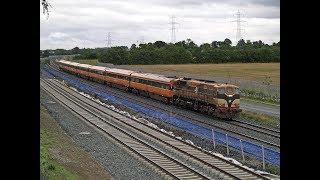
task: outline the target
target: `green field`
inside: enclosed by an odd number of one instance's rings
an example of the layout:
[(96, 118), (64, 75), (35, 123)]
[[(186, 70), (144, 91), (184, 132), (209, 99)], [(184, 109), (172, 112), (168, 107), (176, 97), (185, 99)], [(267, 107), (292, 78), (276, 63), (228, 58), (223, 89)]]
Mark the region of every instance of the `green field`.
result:
[(250, 80), (259, 81), (261, 82), (266, 80), (266, 77), (270, 77), (271, 81), (271, 84), (280, 85), (280, 63), (237, 63), (233, 64), (190, 64), (168, 65), (122, 65), (118, 67), (133, 69), (138, 69), (144, 72), (150, 72), (162, 74), (162, 72), (172, 72), (193, 74), (210, 76), (229, 77), (233, 78), (234, 77)]
[[(123, 67), (123, 68), (139, 70), (143, 72), (149, 72), (153, 73), (166, 74), (162, 72), (176, 72), (177, 74), (181, 73), (185, 73), (197, 75), (214, 76), (230, 78), (234, 78), (234, 77), (248, 80), (252, 80), (261, 82), (265, 81), (270, 76), (271, 84), (276, 85), (280, 85), (280, 63), (233, 63), (231, 64), (187, 64), (171, 65), (173, 64), (167, 65), (122, 65), (118, 66), (119, 68)], [(98, 59), (91, 60), (87, 59), (81, 60), (71, 60), (74, 62), (82, 63), (86, 64), (97, 65)]]

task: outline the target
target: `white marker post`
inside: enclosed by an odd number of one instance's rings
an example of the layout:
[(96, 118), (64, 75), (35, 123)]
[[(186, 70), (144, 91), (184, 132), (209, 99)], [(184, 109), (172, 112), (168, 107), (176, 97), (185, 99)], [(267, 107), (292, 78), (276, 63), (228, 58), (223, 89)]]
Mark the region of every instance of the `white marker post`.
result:
[(212, 134), (213, 140), (214, 150), (215, 148), (215, 141), (214, 130), (212, 128)]
[(242, 140), (240, 138), (240, 145), (242, 154), (242, 158), (244, 162), (245, 161), (243, 147)]
[(228, 142), (228, 135), (226, 133), (226, 138), (227, 150), (227, 155), (229, 155), (229, 151)]
[(265, 170), (265, 164), (264, 151), (264, 146), (262, 145), (261, 144), (262, 148), (262, 152), (263, 166), (263, 170)]

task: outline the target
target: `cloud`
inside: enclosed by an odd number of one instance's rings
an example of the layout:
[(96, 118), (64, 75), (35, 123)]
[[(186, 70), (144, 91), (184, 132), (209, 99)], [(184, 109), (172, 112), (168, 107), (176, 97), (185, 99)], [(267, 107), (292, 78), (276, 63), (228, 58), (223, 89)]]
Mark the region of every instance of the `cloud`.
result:
[(64, 33), (60, 32), (54, 32), (49, 34), (49, 38), (56, 39), (66, 39), (64, 38), (68, 37), (68, 35)]
[(265, 0), (242, 0), (244, 1), (232, 0), (221, 1), (215, 0), (107, 0), (76, 0), (57, 0), (48, 2), (54, 7), (50, 11), (50, 15), (48, 21), (42, 13), (42, 8), (40, 8), (40, 49), (72, 48), (76, 46), (83, 47), (98, 47), (106, 46), (106, 41), (107, 33), (111, 31), (112, 45), (122, 45), (131, 46), (131, 44), (139, 42), (143, 36), (145, 42), (152, 42), (159, 40), (169, 42), (171, 33), (170, 26), (170, 16), (175, 14), (175, 21), (180, 23), (176, 25), (176, 39), (179, 40), (190, 38), (198, 44), (215, 40), (223, 40), (227, 38), (234, 40), (236, 24), (231, 22), (237, 18), (233, 15), (239, 10), (244, 14), (243, 19), (248, 22), (243, 25), (246, 30), (242, 37), (252, 40), (261, 40), (269, 44), (273, 41), (277, 42), (280, 38), (280, 14), (279, 1)]

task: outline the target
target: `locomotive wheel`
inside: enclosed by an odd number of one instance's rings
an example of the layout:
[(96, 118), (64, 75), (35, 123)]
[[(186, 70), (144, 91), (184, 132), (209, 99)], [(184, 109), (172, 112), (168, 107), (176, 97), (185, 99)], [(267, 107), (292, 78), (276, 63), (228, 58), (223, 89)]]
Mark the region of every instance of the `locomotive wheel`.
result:
[(165, 98), (165, 104), (170, 104), (170, 98)]

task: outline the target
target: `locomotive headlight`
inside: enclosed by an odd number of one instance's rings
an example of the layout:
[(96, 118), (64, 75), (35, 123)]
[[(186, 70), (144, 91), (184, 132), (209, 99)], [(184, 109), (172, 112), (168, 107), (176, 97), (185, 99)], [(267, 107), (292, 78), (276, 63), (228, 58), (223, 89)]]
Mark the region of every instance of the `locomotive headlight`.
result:
[(231, 103), (231, 100), (227, 101), (230, 103)]

